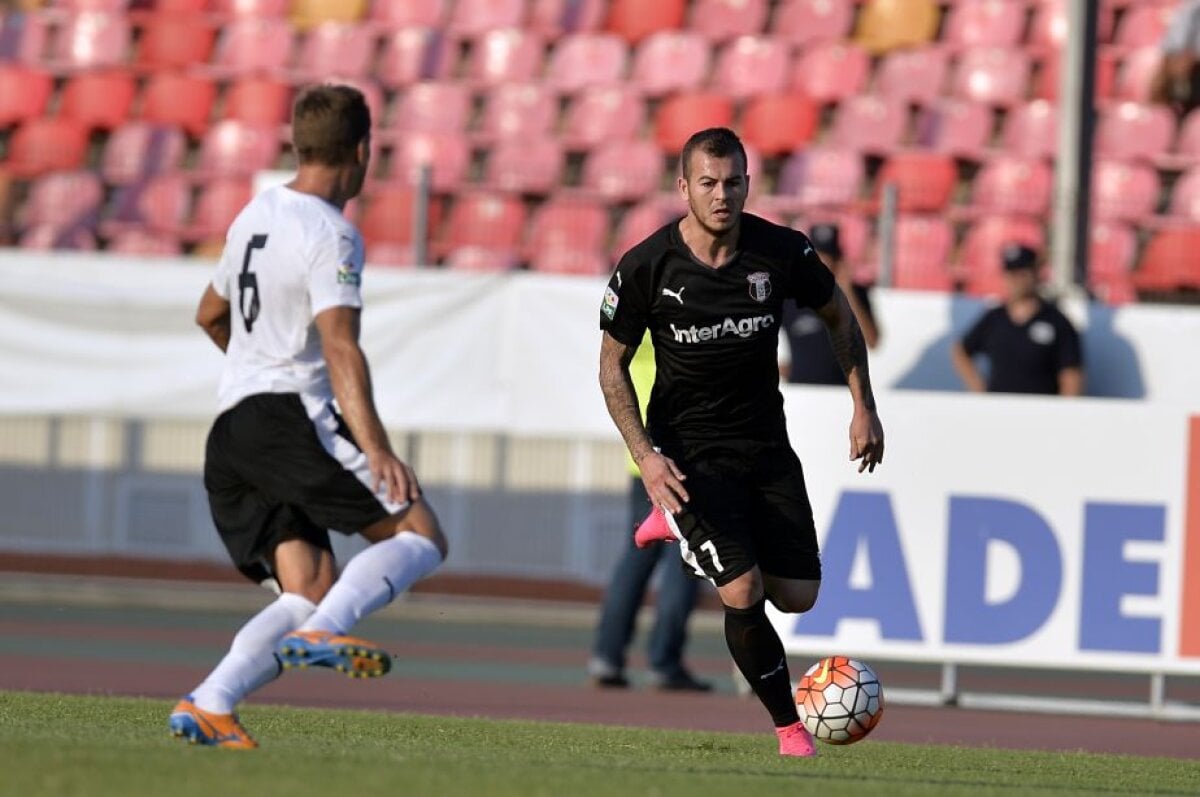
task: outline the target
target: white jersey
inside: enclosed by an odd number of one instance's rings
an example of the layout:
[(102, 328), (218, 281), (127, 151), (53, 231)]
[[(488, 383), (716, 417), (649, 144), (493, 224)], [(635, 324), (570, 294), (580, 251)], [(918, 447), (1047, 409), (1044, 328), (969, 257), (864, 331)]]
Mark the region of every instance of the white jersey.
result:
[(220, 412), (230, 408), (249, 395), (264, 393), (298, 393), (310, 404), (332, 401), (332, 390), (314, 319), (322, 311), (335, 306), (362, 307), (360, 288), (365, 249), (359, 232), (334, 206), (315, 196), (279, 186), (261, 192), (241, 211), (229, 229), (223, 254), (212, 281), (215, 292), (231, 303), (231, 335), (218, 395)]

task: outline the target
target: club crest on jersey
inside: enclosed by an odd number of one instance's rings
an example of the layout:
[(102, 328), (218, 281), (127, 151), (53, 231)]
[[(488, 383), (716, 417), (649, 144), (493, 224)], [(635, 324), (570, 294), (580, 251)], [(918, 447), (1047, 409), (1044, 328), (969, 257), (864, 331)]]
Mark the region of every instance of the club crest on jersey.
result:
[(614, 318), (619, 300), (617, 293), (610, 287), (606, 287), (601, 309), (603, 314), (610, 320)]
[(359, 274), (355, 272), (352, 265), (348, 264), (343, 264), (339, 266), (337, 274), (337, 283), (357, 286), (360, 285), (361, 278)]
[(771, 293), (771, 289), (770, 276), (768, 272), (759, 271), (750, 274), (746, 277), (749, 283), (749, 295), (756, 301), (760, 302), (765, 302)]

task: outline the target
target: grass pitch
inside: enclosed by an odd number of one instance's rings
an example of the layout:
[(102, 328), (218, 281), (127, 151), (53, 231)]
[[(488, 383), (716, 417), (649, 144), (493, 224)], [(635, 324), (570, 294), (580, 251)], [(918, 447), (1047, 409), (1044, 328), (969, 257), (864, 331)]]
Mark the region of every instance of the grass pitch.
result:
[(849, 747), (824, 746), (817, 760), (785, 760), (776, 755), (773, 736), (671, 731), (250, 705), (242, 713), (243, 721), (263, 746), (255, 752), (193, 747), (169, 737), (166, 722), (170, 701), (0, 691), (0, 795), (17, 797), (135, 797), (239, 795), (375, 795), (592, 797), (596, 795), (713, 797), (788, 795), (1050, 795), (1200, 794), (1200, 766), (1195, 761), (906, 745), (868, 741)]

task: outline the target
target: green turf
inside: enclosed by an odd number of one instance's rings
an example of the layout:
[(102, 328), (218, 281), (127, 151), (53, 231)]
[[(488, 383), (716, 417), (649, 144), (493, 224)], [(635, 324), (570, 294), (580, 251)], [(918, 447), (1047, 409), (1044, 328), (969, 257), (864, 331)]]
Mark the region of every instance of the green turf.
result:
[(242, 718), (263, 746), (255, 752), (190, 747), (168, 736), (165, 722), (170, 705), (161, 701), (0, 691), (0, 796), (94, 797), (280, 795), (315, 797), (542, 795), (547, 797), (650, 796), (874, 795), (1195, 794), (1200, 788), (1200, 766), (1190, 761), (1077, 754), (1034, 753), (866, 742), (843, 748), (825, 747), (817, 760), (781, 760), (769, 735), (687, 732), (259, 706), (247, 706)]

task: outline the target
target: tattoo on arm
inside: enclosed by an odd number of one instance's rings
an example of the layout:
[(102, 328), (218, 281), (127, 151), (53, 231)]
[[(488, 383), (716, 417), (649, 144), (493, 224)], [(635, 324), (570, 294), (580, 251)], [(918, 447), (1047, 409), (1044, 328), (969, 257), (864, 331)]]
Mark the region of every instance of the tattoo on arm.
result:
[(599, 380), (608, 411), (635, 461), (638, 462), (653, 450), (653, 445), (646, 431), (639, 408), (636, 392), (629, 373), (629, 366), (637, 347), (628, 347), (605, 332), (602, 339)]
[(869, 375), (867, 348), (861, 327), (845, 295), (840, 288), (835, 288), (834, 298), (819, 312), (828, 329), (834, 355), (849, 384), (852, 394), (861, 399), (866, 409), (875, 409), (875, 403)]

